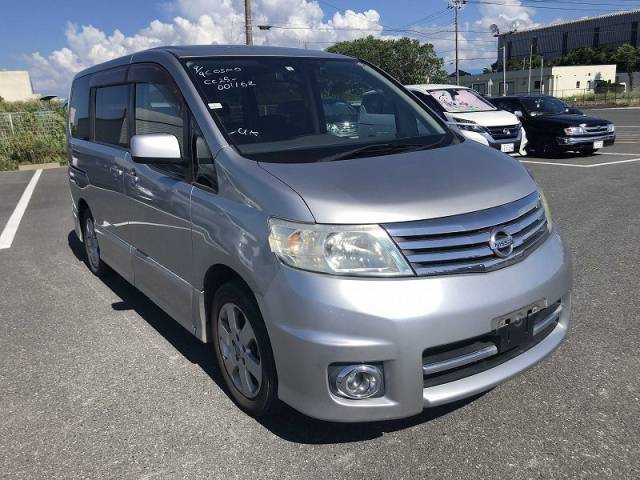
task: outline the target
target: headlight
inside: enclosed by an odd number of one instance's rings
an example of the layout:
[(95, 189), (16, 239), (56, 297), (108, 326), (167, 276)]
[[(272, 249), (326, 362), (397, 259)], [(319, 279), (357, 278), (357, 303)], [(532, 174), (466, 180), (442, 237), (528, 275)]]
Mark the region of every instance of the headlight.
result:
[(475, 131), (473, 132), (483, 133), (487, 130), (482, 126), (473, 121), (460, 118), (453, 117), (452, 119), (455, 125), (462, 130)]
[(344, 226), (296, 223), (273, 218), (269, 222), (270, 231), (269, 242), (272, 252), (285, 264), (304, 270), (339, 275), (366, 276), (414, 276), (413, 272), (401, 253), (385, 231), (377, 225), (355, 226)]
[(544, 194), (542, 190), (538, 189), (540, 196), (541, 202), (544, 209), (547, 223), (547, 225), (549, 232), (551, 232), (553, 225), (553, 223), (550, 209), (548, 203)]
[(565, 134), (568, 135), (578, 135), (585, 134), (586, 132), (585, 128), (581, 126), (577, 126), (573, 127), (569, 127), (564, 129)]
[(615, 125), (612, 123), (611, 123), (607, 125), (607, 130), (610, 134), (611, 133), (615, 132)]

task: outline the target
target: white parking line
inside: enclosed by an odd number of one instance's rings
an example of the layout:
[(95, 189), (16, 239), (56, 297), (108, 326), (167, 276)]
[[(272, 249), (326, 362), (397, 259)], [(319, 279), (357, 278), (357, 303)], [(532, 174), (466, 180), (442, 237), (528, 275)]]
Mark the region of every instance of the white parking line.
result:
[(0, 235), (0, 250), (10, 248), (18, 229), (19, 225), (27, 207), (36, 185), (42, 172), (42, 169), (37, 169), (25, 189), (5, 227)]
[(609, 152), (594, 152), (594, 155), (599, 155), (626, 156), (636, 156), (639, 154), (635, 153), (627, 153)]
[(633, 159), (629, 159), (610, 162), (604, 162), (595, 164), (585, 165), (565, 163), (549, 162), (538, 161), (526, 160), (519, 160), (523, 163), (536, 164), (546, 165), (561, 166), (573, 167), (584, 168), (590, 168), (618, 164), (636, 162), (640, 161), (640, 158), (635, 158)]

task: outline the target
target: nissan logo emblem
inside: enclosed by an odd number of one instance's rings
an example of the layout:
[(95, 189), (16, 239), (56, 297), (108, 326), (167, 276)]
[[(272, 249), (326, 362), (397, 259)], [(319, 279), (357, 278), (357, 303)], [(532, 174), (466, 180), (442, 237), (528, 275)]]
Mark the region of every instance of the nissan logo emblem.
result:
[(509, 256), (513, 251), (513, 238), (511, 235), (501, 228), (495, 228), (491, 233), (489, 244), (490, 249), (499, 257), (504, 258)]

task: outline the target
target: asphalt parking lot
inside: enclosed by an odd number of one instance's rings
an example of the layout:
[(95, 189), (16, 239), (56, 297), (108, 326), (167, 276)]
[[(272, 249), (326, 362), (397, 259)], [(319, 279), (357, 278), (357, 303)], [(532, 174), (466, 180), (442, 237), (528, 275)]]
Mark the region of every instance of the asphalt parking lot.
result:
[[(273, 419), (257, 421), (241, 413), (224, 392), (211, 347), (198, 341), (117, 275), (100, 281), (83, 264), (82, 247), (74, 233), (65, 169), (43, 170), (10, 246), (0, 250), (0, 478), (311, 478), (316, 479), (449, 478), (543, 478), (640, 478), (640, 322), (638, 318), (640, 272), (640, 109), (592, 111), (617, 123), (618, 143), (591, 157), (567, 156), (555, 159), (522, 158), (547, 195), (555, 219), (574, 257), (574, 314), (569, 339), (552, 357), (522, 375), (482, 395), (405, 420), (367, 424), (333, 424), (312, 420), (288, 409)], [(0, 232), (6, 225), (34, 172), (0, 172)]]

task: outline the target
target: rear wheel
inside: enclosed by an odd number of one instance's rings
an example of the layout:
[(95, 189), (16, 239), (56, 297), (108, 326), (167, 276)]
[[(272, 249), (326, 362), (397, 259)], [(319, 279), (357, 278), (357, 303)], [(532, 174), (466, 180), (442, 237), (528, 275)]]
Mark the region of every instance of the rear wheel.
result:
[(97, 276), (100, 277), (108, 273), (108, 267), (102, 260), (100, 254), (100, 249), (95, 229), (94, 219), (89, 211), (86, 211), (83, 216), (83, 240), (86, 256), (86, 260), (90, 270)]
[(215, 295), (211, 311), (211, 319), (214, 349), (222, 375), (234, 401), (246, 412), (255, 417), (268, 415), (276, 411), (278, 405), (277, 394), (277, 380), (275, 364), (269, 339), (260, 311), (251, 291), (239, 282), (230, 282), (220, 287)]

